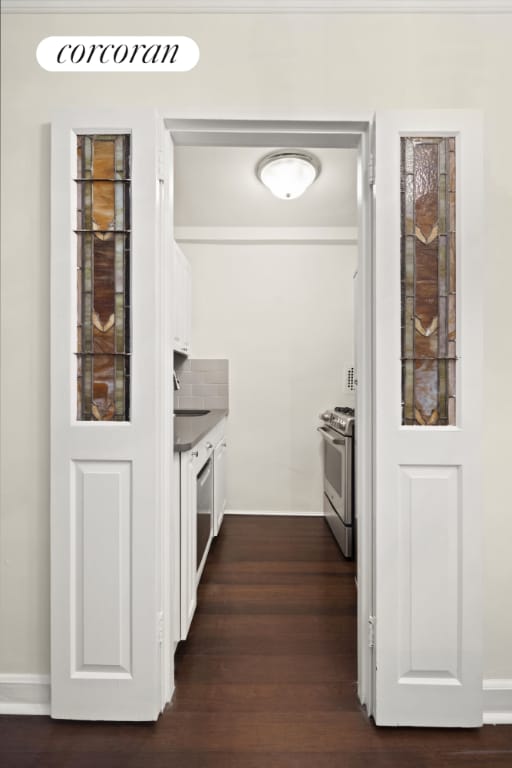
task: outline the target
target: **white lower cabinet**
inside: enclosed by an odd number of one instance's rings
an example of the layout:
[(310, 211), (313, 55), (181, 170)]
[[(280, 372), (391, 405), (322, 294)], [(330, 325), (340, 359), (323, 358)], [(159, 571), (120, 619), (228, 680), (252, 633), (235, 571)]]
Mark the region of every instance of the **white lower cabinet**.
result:
[(227, 444), (224, 436), (214, 449), (214, 536), (218, 535), (222, 524), (226, 503), (226, 458)]
[(197, 586), (203, 570), (213, 536), (217, 534), (221, 524), (225, 505), (225, 418), (196, 445), (190, 450), (179, 454), (180, 520), (180, 628), (179, 639), (186, 640), (197, 602)]

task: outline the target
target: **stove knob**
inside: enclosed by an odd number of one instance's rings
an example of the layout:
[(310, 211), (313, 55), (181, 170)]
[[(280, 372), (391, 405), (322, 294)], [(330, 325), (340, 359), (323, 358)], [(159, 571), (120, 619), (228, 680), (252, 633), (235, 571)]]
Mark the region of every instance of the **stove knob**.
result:
[(327, 412), (323, 412), (325, 413), (320, 414), (320, 419), (325, 422), (328, 422), (330, 419), (330, 414)]

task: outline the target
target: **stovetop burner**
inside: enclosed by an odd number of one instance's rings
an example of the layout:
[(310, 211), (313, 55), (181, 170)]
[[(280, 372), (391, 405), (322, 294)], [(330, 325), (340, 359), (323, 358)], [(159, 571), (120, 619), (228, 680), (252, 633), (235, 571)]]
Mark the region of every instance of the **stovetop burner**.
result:
[(354, 408), (350, 407), (343, 407), (339, 406), (334, 408), (334, 411), (348, 416), (354, 416), (355, 414)]

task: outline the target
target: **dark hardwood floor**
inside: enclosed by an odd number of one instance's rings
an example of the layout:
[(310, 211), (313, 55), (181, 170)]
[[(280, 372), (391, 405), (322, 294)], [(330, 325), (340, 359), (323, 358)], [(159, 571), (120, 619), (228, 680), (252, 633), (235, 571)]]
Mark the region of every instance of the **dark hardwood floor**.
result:
[(187, 641), (178, 648), (176, 670), (177, 685), (174, 699), (156, 725), (61, 722), (42, 717), (0, 717), (0, 767), (5, 768), (290, 768), (510, 768), (512, 764), (512, 726), (487, 726), (476, 730), (376, 728), (360, 709), (356, 693), (356, 599), (353, 565), (342, 558), (322, 518), (269, 518), (227, 517), (220, 537), (214, 543), (200, 588), (198, 609)]

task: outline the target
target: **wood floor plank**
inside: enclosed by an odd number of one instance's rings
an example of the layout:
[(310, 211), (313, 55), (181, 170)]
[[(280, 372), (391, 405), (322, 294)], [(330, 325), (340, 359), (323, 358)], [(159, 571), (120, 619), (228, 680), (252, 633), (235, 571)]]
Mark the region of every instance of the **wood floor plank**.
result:
[(238, 684), (190, 683), (177, 689), (173, 705), (176, 711), (241, 712), (304, 712), (331, 710), (336, 711), (359, 711), (360, 707), (357, 702), (355, 683), (334, 684), (300, 683), (291, 684), (275, 683), (256, 684), (246, 683), (243, 687)]
[(347, 622), (343, 616), (321, 615), (285, 615), (209, 614), (199, 612), (190, 630), (187, 642), (187, 650), (192, 653), (216, 654), (245, 653), (280, 655), (314, 653), (323, 653), (327, 654), (344, 652), (356, 648), (356, 629), (353, 620)]
[(236, 537), (268, 539), (277, 536), (288, 538), (302, 536), (309, 540), (317, 536), (324, 538), (329, 535), (329, 530), (323, 517), (306, 516), (302, 517), (276, 516), (256, 516), (230, 515), (225, 518), (228, 523), (223, 532), (223, 542)]
[(208, 560), (199, 592), (198, 607), (187, 641), (179, 644), (176, 655), (176, 690), (174, 699), (156, 724), (110, 723), (55, 721), (41, 717), (0, 717), (0, 768), (512, 768), (512, 725), (469, 730), (450, 729), (377, 728), (363, 713), (357, 698), (356, 591), (353, 562), (343, 559), (324, 521), (318, 518), (228, 517)]
[(200, 588), (198, 598), (200, 608), (204, 614), (219, 613), (244, 614), (310, 614), (314, 612), (318, 615), (332, 614), (345, 615), (356, 615), (357, 604), (353, 583), (336, 582), (330, 581), (311, 584), (241, 584), (219, 584), (209, 581)]
[(263, 576), (275, 577), (278, 584), (280, 575), (298, 574), (300, 576), (307, 576), (308, 580), (311, 576), (324, 575), (337, 578), (340, 574), (353, 578), (355, 573), (355, 565), (352, 560), (341, 559), (338, 552), (338, 559), (326, 561), (296, 561), (284, 560), (276, 561), (268, 560), (262, 561), (228, 562), (218, 558), (214, 561), (209, 559), (205, 576), (216, 579), (224, 574), (228, 577), (235, 577), (238, 573), (242, 578), (247, 574), (253, 574)]
[(346, 755), (340, 763), (340, 753), (308, 753), (298, 754), (267, 752), (256, 754), (235, 752), (187, 751), (170, 750), (120, 754), (113, 754), (94, 752), (82, 752), (78, 750), (67, 750), (58, 754), (34, 754), (21, 756), (7, 768), (61, 768), (66, 765), (75, 768), (433, 768), (437, 764), (419, 753), (400, 752), (371, 755), (364, 753)]
[(242, 685), (258, 683), (325, 683), (352, 682), (356, 680), (356, 652), (352, 651), (345, 654), (304, 654), (268, 655), (262, 656), (253, 654), (243, 655), (235, 654), (225, 655), (214, 655), (194, 654), (187, 651), (179, 654), (176, 675), (177, 684), (193, 682), (220, 683), (238, 683)]

